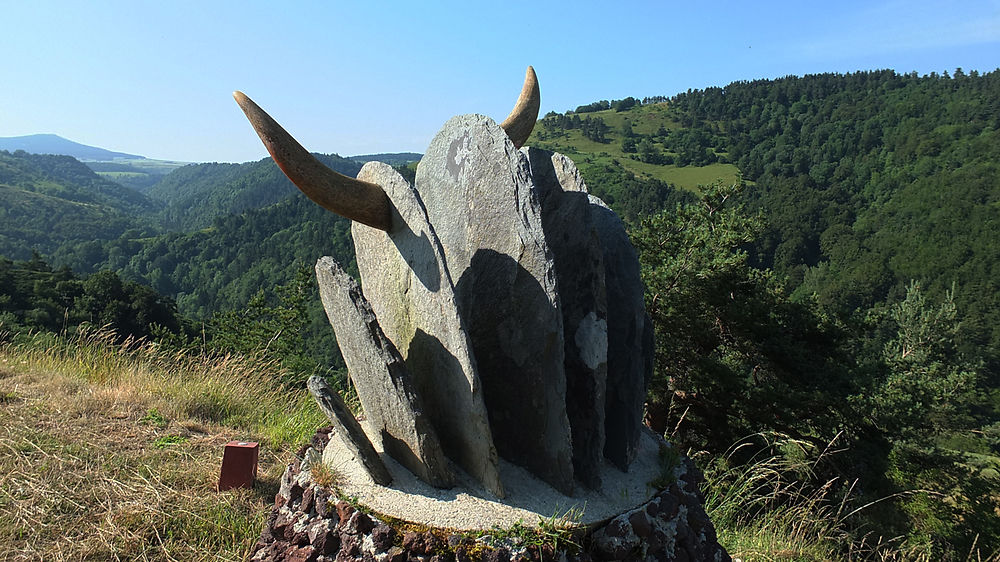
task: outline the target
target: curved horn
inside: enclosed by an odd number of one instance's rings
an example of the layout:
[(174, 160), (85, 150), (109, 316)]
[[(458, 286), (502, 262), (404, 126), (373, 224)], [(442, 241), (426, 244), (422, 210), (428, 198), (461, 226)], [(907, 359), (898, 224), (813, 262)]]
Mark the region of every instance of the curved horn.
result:
[(244, 112), (275, 162), (290, 180), (309, 198), (326, 209), (346, 218), (386, 231), (390, 229), (391, 224), (389, 199), (379, 185), (344, 176), (330, 169), (319, 161), (303, 147), (272, 118), (242, 92), (236, 90), (234, 97)]
[(536, 122), (540, 106), (540, 93), (536, 75), (532, 67), (528, 66), (522, 91), (513, 110), (501, 125), (513, 142), (516, 147), (520, 148), (527, 140), (531, 133)]

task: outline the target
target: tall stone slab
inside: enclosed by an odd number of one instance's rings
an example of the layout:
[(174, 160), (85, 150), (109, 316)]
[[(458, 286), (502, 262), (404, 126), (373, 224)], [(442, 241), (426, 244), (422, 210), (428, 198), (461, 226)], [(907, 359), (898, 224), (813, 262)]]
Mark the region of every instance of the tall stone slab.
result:
[(416, 172), (416, 188), (441, 244), (455, 285), (460, 309), (469, 333), (484, 388), (494, 439), (500, 455), (526, 468), (565, 494), (573, 493), (573, 475), (570, 428), (565, 405), (566, 382), (563, 361), (563, 330), (552, 255), (545, 241), (539, 203), (533, 191), (527, 160), (495, 122), (484, 116), (468, 115), (452, 118), (433, 139)]
[(347, 449), (358, 459), (365, 470), (375, 483), (384, 486), (390, 485), (393, 479), (358, 421), (350, 411), (338, 393), (331, 388), (321, 377), (314, 375), (307, 380), (307, 387), (320, 408), (330, 421), (336, 434), (340, 437)]
[(556, 152), (549, 152), (552, 171), (563, 191), (589, 193), (589, 191), (584, 181), (582, 176), (572, 160), (564, 155)]
[(325, 310), (333, 328), (346, 365), (370, 424), (380, 433), (385, 451), (421, 479), (437, 487), (450, 487), (454, 480), (435, 430), (425, 413), (419, 395), (398, 351), (382, 332), (375, 315), (357, 283), (330, 257), (322, 257), (316, 264), (317, 281)]
[(590, 196), (590, 213), (602, 244), (605, 269), (605, 283), (608, 307), (607, 325), (608, 339), (607, 389), (605, 413), (606, 440), (604, 451), (605, 457), (625, 472), (636, 454), (642, 425), (642, 414), (648, 381), (652, 371), (653, 354), (651, 325), (644, 304), (644, 291), (638, 258), (621, 221), (599, 198)]
[(590, 203), (586, 186), (571, 160), (560, 154), (534, 148), (521, 148), (529, 160), (533, 181), (542, 206), (542, 220), (546, 241), (553, 253), (564, 328), (565, 365), (567, 384), (567, 412), (571, 428), (574, 472), (577, 479), (589, 488), (599, 489), (601, 485), (600, 473), (604, 458), (607, 361), (607, 307), (603, 250), (590, 213)]
[(458, 307), (455, 291), (439, 240), (428, 221), (425, 209), (413, 187), (389, 165), (379, 162), (368, 162), (357, 178), (379, 185), (391, 201), (392, 228), (387, 232), (354, 222), (352, 228), (358, 266), (365, 292), (385, 334), (397, 347), (416, 383), (417, 388), (447, 455), (494, 494), (502, 498), (504, 492), (498, 471), (498, 457), (493, 441), (476, 364)]

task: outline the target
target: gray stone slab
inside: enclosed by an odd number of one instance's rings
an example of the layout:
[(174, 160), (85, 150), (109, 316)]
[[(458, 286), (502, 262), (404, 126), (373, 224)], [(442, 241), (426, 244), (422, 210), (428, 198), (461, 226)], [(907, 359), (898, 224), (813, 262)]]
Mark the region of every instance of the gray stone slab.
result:
[(552, 170), (555, 175), (558, 182), (563, 191), (567, 191), (589, 193), (582, 176), (572, 160), (564, 155), (556, 152), (549, 152)]
[(307, 387), (321, 409), (331, 422), (336, 433), (341, 439), (352, 455), (357, 458), (374, 482), (383, 486), (388, 486), (392, 481), (392, 477), (359, 423), (347, 407), (338, 393), (333, 390), (322, 378), (314, 375), (307, 381)]
[(441, 243), (456, 289), (460, 310), (469, 333), (484, 389), (495, 444), (501, 456), (524, 466), (565, 494), (573, 490), (573, 475), (570, 428), (565, 405), (565, 381), (562, 319), (557, 291), (553, 259), (544, 238), (539, 203), (533, 192), (527, 159), (514, 146), (502, 129), (486, 116), (469, 115), (452, 118), (433, 139), (416, 172), (416, 188)]
[(450, 487), (454, 480), (434, 428), (426, 416), (418, 393), (401, 357), (392, 342), (384, 336), (374, 312), (362, 293), (360, 286), (331, 257), (322, 257), (316, 264), (317, 281), (326, 313), (332, 325), (347, 368), (369, 422), (380, 434), (386, 452), (423, 480), (436, 487)]
[(642, 425), (642, 415), (648, 380), (651, 375), (653, 354), (651, 325), (644, 308), (644, 291), (638, 258), (621, 221), (599, 198), (590, 196), (591, 212), (603, 249), (608, 313), (607, 319), (608, 341), (607, 387), (605, 416), (606, 440), (604, 452), (606, 458), (623, 471), (627, 471), (629, 465), (635, 457)]
[(599, 489), (601, 485), (600, 474), (604, 462), (605, 428), (605, 395), (607, 372), (607, 303), (605, 289), (605, 269), (602, 246), (593, 223), (586, 186), (571, 160), (560, 154), (534, 148), (521, 148), (528, 157), (534, 183), (542, 205), (542, 220), (546, 241), (553, 253), (564, 328), (565, 367), (567, 383), (566, 406), (572, 434), (573, 464), (576, 478), (590, 489)]
[(502, 498), (504, 493), (498, 470), (498, 455), (494, 446), (476, 363), (462, 317), (458, 310), (455, 291), (438, 239), (428, 220), (423, 205), (412, 186), (389, 165), (379, 162), (368, 162), (357, 177), (382, 187), (391, 202), (392, 225), (388, 233), (356, 222), (352, 226), (358, 266), (364, 290), (386, 336), (395, 344), (416, 382), (416, 386), (446, 454), (493, 493)]

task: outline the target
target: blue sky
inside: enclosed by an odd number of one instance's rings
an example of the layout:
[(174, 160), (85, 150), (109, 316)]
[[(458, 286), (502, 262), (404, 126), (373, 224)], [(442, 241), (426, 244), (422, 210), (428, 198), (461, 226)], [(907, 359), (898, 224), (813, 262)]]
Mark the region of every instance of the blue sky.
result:
[(541, 87), (542, 112), (563, 111), (600, 99), (664, 95), (746, 79), (889, 68), (902, 72), (990, 71), (1000, 67), (1000, 0), (935, 2), (887, 0), (822, 2), (797, 1), (525, 2), (207, 2), (55, 2), (0, 2), (0, 137), (51, 132), (81, 143), (163, 159), (240, 162), (262, 158), (266, 153), (232, 99), (232, 90), (243, 90), (311, 150), (345, 155), (402, 151), (422, 152), (439, 127), (452, 115), (477, 112), (502, 120), (515, 102), (527, 64), (535, 66)]

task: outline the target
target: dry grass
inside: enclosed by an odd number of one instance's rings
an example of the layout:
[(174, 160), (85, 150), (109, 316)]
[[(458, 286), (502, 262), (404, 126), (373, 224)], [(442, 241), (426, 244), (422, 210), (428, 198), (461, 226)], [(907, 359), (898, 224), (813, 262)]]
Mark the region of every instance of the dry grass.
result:
[[(0, 346), (0, 560), (240, 560), (246, 557), (262, 527), (282, 473), (296, 445), (307, 440), (324, 419), (304, 392), (285, 392), (268, 384), (270, 366), (239, 358), (191, 358), (163, 353), (148, 344), (113, 345), (106, 335), (94, 334), (69, 342), (41, 336)], [(258, 484), (253, 490), (215, 491), (224, 443), (232, 439), (262, 441)]]

